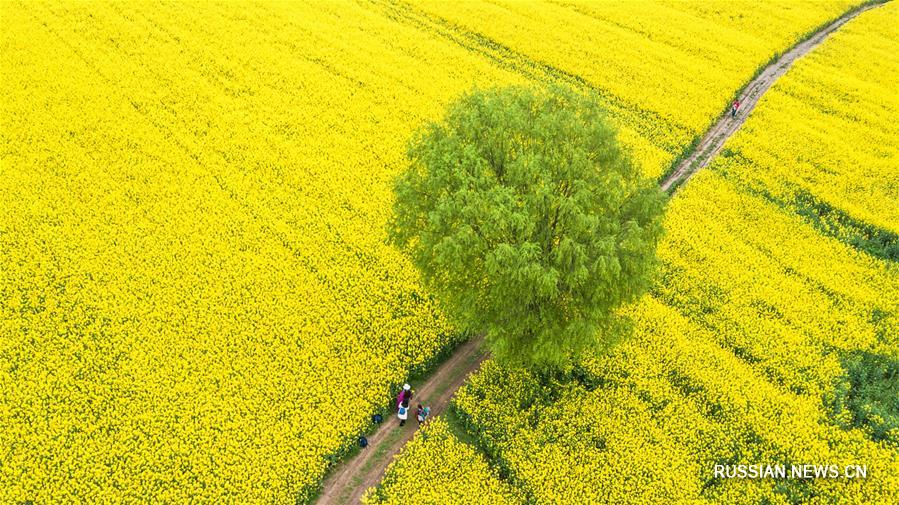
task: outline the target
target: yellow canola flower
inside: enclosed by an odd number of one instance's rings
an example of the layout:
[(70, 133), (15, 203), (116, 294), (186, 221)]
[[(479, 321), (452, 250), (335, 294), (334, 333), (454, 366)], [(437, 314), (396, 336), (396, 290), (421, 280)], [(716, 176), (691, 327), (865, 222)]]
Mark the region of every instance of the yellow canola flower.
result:
[[(4, 88), (0, 196), (2, 331), (0, 339), (0, 412), (5, 420), (0, 442), (7, 456), (0, 464), (0, 501), (119, 503), (125, 501), (285, 502), (308, 498), (326, 471), (328, 458), (352, 440), (408, 373), (451, 343), (452, 331), (402, 255), (384, 244), (383, 225), (390, 207), (390, 179), (402, 162), (402, 140), (422, 118), (435, 116), (446, 101), (475, 82), (514, 82), (514, 77), (439, 41), (427, 40), (357, 6), (271, 5), (5, 4), (2, 61)], [(438, 80), (407, 52), (413, 49), (446, 73)], [(256, 17), (260, 27), (280, 26), (279, 30), (246, 28), (244, 16)], [(348, 29), (360, 32), (352, 41), (339, 36)]]
[(445, 420), (439, 417), (431, 420), (421, 429), (389, 466), (380, 485), (368, 491), (362, 501), (367, 505), (386, 505), (408, 503), (410, 499), (418, 503), (468, 503), (480, 505), (499, 505), (524, 503), (522, 496), (511, 488), (489, 467), (485, 458), (472, 447), (456, 438)]
[[(533, 82), (531, 76), (460, 45), (413, 12), (445, 10), (439, 4), (414, 6), (339, 2), (240, 4), (51, 3), (3, 2), (0, 62), (4, 94), (0, 102), (0, 410), (1, 420), (0, 502), (291, 502), (310, 498), (333, 457), (348, 445), (409, 372), (451, 344), (453, 332), (406, 259), (384, 242), (393, 175), (404, 166), (404, 143), (417, 126), (438, 116), (450, 100), (469, 87)], [(731, 3), (714, 8), (696, 3), (659, 3), (641, 12), (630, 4), (532, 5), (535, 15), (482, 14), (487, 4), (467, 4), (444, 16), (546, 64), (581, 76), (603, 91), (624, 141), (650, 174), (657, 175), (754, 69), (806, 31), (845, 10), (847, 2), (752, 5)], [(684, 468), (693, 468), (680, 448), (665, 449)], [(833, 281), (863, 298), (865, 289), (846, 285), (852, 279)], [(657, 493), (680, 493), (667, 479)]]
[(573, 0), (538, 2), (520, 2), (513, 0), (463, 2), (419, 0), (412, 3), (429, 17), (448, 21), (458, 33), (473, 32), (518, 53), (527, 65), (546, 65), (555, 71), (579, 77), (604, 96), (624, 142), (632, 148), (647, 175), (657, 178), (691, 141), (711, 125), (737, 90), (751, 79), (757, 69), (808, 33), (861, 2), (853, 1), (816, 1), (760, 2), (744, 0), (721, 2), (694, 2), (668, 1), (654, 2)]
[[(724, 158), (696, 176), (672, 199), (665, 223), (667, 233), (658, 250), (663, 269), (652, 294), (625, 310), (635, 320), (635, 335), (610, 354), (584, 363), (590, 377), (582, 383), (545, 383), (526, 373), (504, 370), (489, 361), (456, 397), (456, 404), (472, 421), (484, 445), (506, 469), (512, 483), (538, 502), (571, 501), (630, 503), (899, 503), (899, 453), (895, 449), (896, 439), (876, 441), (862, 428), (843, 429), (824, 401), (844, 371), (840, 356), (860, 351), (899, 359), (899, 275), (894, 264), (870, 256), (834, 238), (824, 236), (791, 209), (778, 206), (742, 183), (752, 179), (772, 191), (782, 191), (793, 153), (841, 152), (844, 133), (854, 122), (837, 129), (823, 121), (815, 145), (775, 143), (759, 129), (779, 121), (782, 135), (789, 134), (774, 99), (759, 105), (756, 131), (748, 131), (724, 147), (739, 146), (741, 157)], [(836, 66), (845, 74), (874, 73), (884, 46), (899, 42), (894, 22), (899, 6), (890, 4), (861, 15), (811, 56), (818, 79), (833, 78), (824, 62), (853, 53)], [(714, 466), (737, 464), (792, 464), (867, 465), (866, 479), (762, 480), (714, 478)], [(866, 176), (876, 180), (872, 202), (855, 201), (871, 215), (889, 219), (892, 211), (879, 204), (894, 177), (875, 162)], [(809, 184), (808, 190), (848, 202), (851, 193), (840, 191), (838, 184), (854, 185), (863, 179), (851, 167), (830, 177), (835, 185)], [(876, 104), (883, 91), (876, 77), (870, 86), (860, 86), (855, 118), (878, 118), (882, 111)], [(857, 148), (840, 159), (862, 160), (868, 151)], [(767, 158), (781, 160), (783, 167), (746, 162)], [(808, 81), (811, 70), (798, 68)], [(796, 179), (809, 175), (799, 169)]]
[(715, 163), (715, 168), (756, 191), (764, 191), (788, 203), (808, 194), (820, 203), (841, 210), (854, 220), (894, 233), (899, 233), (899, 137), (899, 99), (896, 95), (896, 84), (899, 80), (899, 52), (895, 49), (899, 36), (899, 6), (888, 3), (843, 26), (810, 54), (796, 62), (789, 72), (766, 93), (742, 128), (727, 144), (728, 156)]
[[(629, 310), (636, 321), (636, 335), (607, 356), (587, 365), (598, 384), (595, 390), (569, 384), (554, 394), (525, 373), (505, 371), (489, 361), (456, 397), (457, 405), (474, 421), (485, 444), (507, 468), (513, 484), (542, 502), (564, 499), (626, 503), (704, 502), (733, 503), (783, 502), (787, 493), (812, 493), (825, 503), (891, 503), (898, 494), (894, 483), (899, 471), (899, 457), (894, 450), (867, 439), (859, 430), (846, 431), (827, 422), (820, 398), (798, 395), (771, 382), (762, 371), (717, 344), (714, 334), (649, 296)], [(866, 464), (872, 473), (865, 480), (818, 480), (798, 483), (767, 480), (714, 479), (715, 464), (794, 464)], [(523, 411), (520, 397), (544, 398)]]

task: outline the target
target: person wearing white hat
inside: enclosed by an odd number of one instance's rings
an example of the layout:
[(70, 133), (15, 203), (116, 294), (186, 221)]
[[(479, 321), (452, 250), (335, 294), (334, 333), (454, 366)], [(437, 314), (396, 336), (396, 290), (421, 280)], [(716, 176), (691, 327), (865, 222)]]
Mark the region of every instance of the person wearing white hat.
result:
[(397, 407), (406, 399), (411, 400), (412, 396), (411, 386), (407, 383), (403, 385), (403, 389), (400, 392), (397, 397)]
[(410, 386), (407, 382), (403, 387), (397, 398), (398, 417), (401, 419), (400, 426), (403, 426), (408, 416), (409, 403), (411, 400), (413, 393)]

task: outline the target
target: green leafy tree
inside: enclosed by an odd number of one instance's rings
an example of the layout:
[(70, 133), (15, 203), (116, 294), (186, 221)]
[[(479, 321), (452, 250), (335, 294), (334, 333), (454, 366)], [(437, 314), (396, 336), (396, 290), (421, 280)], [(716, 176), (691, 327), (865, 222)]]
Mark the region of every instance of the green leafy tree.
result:
[(472, 91), (450, 106), (443, 121), (427, 125), (410, 140), (408, 169), (396, 179), (394, 215), (390, 225), (391, 240), (410, 255), (425, 283), (460, 327), (473, 332), (486, 332), (488, 346), (496, 358), (507, 364), (544, 369), (561, 368), (586, 351), (601, 351), (623, 336), (628, 326), (615, 309), (645, 292), (650, 284), (665, 198), (655, 184), (641, 177), (638, 168), (616, 141), (616, 134), (596, 99), (560, 89), (541, 91), (515, 87)]

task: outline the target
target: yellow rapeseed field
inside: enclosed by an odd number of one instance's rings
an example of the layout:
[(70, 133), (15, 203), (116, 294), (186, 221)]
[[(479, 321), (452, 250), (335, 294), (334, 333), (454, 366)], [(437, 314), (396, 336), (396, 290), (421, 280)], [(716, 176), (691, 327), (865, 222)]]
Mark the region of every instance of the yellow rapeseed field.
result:
[(291, 501), (314, 490), (326, 469), (328, 457), (350, 442), (408, 373), (446, 347), (452, 334), (403, 256), (384, 244), (384, 223), (390, 207), (390, 179), (402, 161), (403, 145), (413, 126), (438, 112), (445, 101), (474, 83), (514, 82), (516, 78), (473, 55), (353, 4), (2, 4), (3, 112), (0, 232), (2, 310), (0, 432), (0, 500), (113, 502), (128, 501)]
[[(850, 1), (790, 3), (790, 8), (752, 3), (658, 3), (641, 10), (630, 4), (510, 4), (506, 6), (329, 2), (279, 3), (104, 3), (0, 2), (0, 71), (4, 92), (0, 105), (0, 444), (0, 502), (304, 502), (314, 494), (331, 460), (346, 448), (409, 373), (449, 347), (456, 338), (406, 259), (384, 243), (391, 179), (403, 167), (405, 141), (418, 125), (439, 115), (450, 100), (473, 85), (583, 81), (603, 94), (626, 142), (650, 175), (659, 175), (759, 66), (805, 33), (849, 8)], [(850, 293), (853, 310), (862, 311), (873, 266), (859, 259), (857, 269), (822, 279)], [(823, 376), (802, 394), (820, 391), (834, 364), (826, 360), (808, 365)], [(777, 350), (758, 349), (757, 375), (776, 365)], [(474, 456), (452, 450), (446, 464), (466, 465)], [(814, 333), (811, 343), (838, 338)]]
[[(790, 115), (777, 115), (783, 97), (760, 103), (753, 128), (724, 146), (743, 155), (726, 157), (692, 179), (672, 200), (666, 219), (667, 234), (659, 249), (664, 268), (654, 292), (627, 310), (636, 322), (635, 337), (605, 356), (587, 364), (587, 377), (572, 383), (542, 383), (526, 373), (505, 371), (490, 362), (457, 397), (457, 406), (469, 417), (482, 442), (526, 495), (539, 502), (671, 503), (676, 502), (759, 503), (899, 503), (899, 433), (888, 433), (884, 439), (874, 438), (867, 428), (842, 425), (827, 403), (844, 371), (843, 357), (855, 353), (899, 359), (899, 274), (894, 263), (872, 257), (835, 238), (824, 236), (800, 215), (744, 185), (745, 177), (763, 182), (773, 192), (788, 170), (746, 161), (771, 156), (788, 163), (804, 153), (833, 153), (836, 170), (856, 181), (892, 177), (884, 167), (896, 165), (895, 136), (887, 129), (876, 136), (891, 145), (867, 148), (845, 146), (846, 122), (822, 123), (814, 145), (808, 146), (804, 129), (789, 129)], [(841, 78), (823, 63), (834, 59), (845, 74), (860, 75), (859, 66), (870, 73), (886, 47), (899, 44), (899, 5), (891, 4), (862, 15), (810, 56), (824, 83)], [(793, 464), (867, 465), (866, 479), (764, 480), (714, 478), (714, 465)], [(883, 87), (875, 84), (855, 87), (857, 108), (851, 111), (855, 118), (880, 118)], [(836, 87), (818, 90), (812, 108), (846, 107), (845, 88)], [(889, 220), (891, 210), (878, 205), (879, 193), (872, 202), (856, 202), (872, 216)], [(813, 194), (851, 199), (851, 194), (821, 183), (810, 187)], [(781, 139), (775, 149), (764, 129), (778, 121)], [(797, 68), (806, 83), (815, 79), (807, 65)], [(782, 94), (800, 78), (788, 73)], [(851, 166), (870, 158), (870, 165)]]
[(626, 143), (631, 146), (648, 175), (658, 176), (726, 107), (734, 93), (753, 76), (754, 71), (776, 53), (782, 52), (801, 36), (860, 2), (847, 1), (825, 2), (806, 1), (768, 2), (741, 0), (722, 2), (692, 2), (666, 1), (647, 3), (624, 0), (607, 1), (565, 0), (536, 3), (505, 0), (486, 2), (465, 2), (422, 0), (414, 5), (432, 16), (438, 16), (523, 55), (529, 62), (546, 65), (580, 79), (608, 99), (608, 105)]
[(804, 195), (843, 212), (853, 219), (899, 234), (899, 121), (899, 98), (896, 93), (899, 80), (899, 12), (892, 4), (869, 13), (871, 22), (849, 24), (832, 36), (828, 43), (797, 63), (786, 76), (764, 95), (752, 117), (729, 143), (728, 157), (719, 164), (719, 169), (753, 190), (770, 192), (776, 199), (791, 202)]
[(396, 505), (408, 503), (411, 497), (418, 503), (462, 503), (476, 505), (497, 505), (522, 503), (522, 497), (496, 474), (488, 465), (484, 457), (468, 445), (457, 440), (444, 420), (437, 418), (428, 422), (416, 435), (413, 441), (406, 446), (400, 456), (388, 468), (387, 475), (378, 489), (372, 489), (362, 501), (369, 505)]

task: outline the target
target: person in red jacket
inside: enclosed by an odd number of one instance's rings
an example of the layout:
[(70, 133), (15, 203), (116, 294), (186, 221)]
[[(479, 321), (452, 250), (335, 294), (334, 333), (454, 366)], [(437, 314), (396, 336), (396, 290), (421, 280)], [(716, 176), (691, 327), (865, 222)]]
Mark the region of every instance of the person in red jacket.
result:
[(735, 99), (732, 105), (732, 117), (736, 117), (740, 104), (740, 103), (739, 99)]
[(403, 387), (403, 388), (398, 395), (397, 400), (397, 404), (398, 408), (404, 401), (410, 401), (412, 397), (411, 387), (407, 382)]

